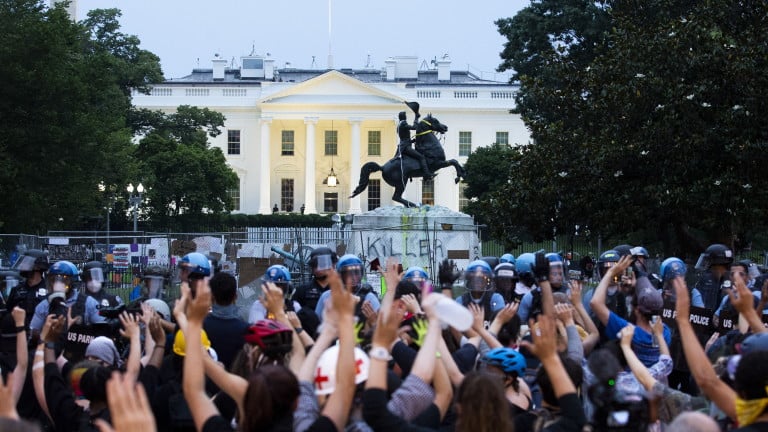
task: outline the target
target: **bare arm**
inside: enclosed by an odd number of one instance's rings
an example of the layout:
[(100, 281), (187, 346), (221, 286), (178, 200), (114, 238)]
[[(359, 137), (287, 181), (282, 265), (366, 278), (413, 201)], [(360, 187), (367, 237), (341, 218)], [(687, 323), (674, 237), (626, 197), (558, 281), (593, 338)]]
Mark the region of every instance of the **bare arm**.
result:
[(501, 343), (484, 327), (484, 312), (482, 308), (474, 303), (470, 303), (468, 307), (474, 318), (472, 328), (486, 343), (489, 347), (491, 349), (502, 347)]
[(498, 335), (502, 327), (514, 317), (517, 313), (520, 303), (517, 301), (510, 303), (506, 304), (496, 315), (489, 328), (489, 332), (494, 335)]
[(216, 362), (209, 355), (202, 355), (205, 374), (221, 389), (225, 391), (238, 405), (239, 412), (244, 413), (242, 404), (248, 387), (248, 381), (238, 375), (227, 372), (223, 366)]
[[(266, 282), (262, 287), (262, 293), (261, 302), (266, 308), (268, 312), (274, 315), (275, 320), (293, 329), (293, 325), (292, 325), (284, 309), (283, 290), (270, 282)], [(290, 370), (295, 374), (298, 372), (305, 358), (305, 351), (300, 336), (293, 330), (292, 349), (289, 364)]]
[(657, 381), (651, 374), (644, 364), (640, 361), (634, 352), (631, 347), (631, 343), (634, 332), (634, 326), (629, 324), (621, 330), (621, 348), (628, 365), (637, 379), (647, 391), (650, 391)]
[(123, 327), (120, 331), (121, 335), (129, 339), (130, 341), (129, 355), (126, 364), (126, 376), (134, 382), (138, 380), (141, 364), (141, 351), (140, 330), (138, 322), (134, 315), (123, 312), (119, 317)]
[(435, 393), (434, 403), (438, 408), (441, 420), (444, 418), (449, 408), (453, 398), (453, 388), (444, 363), (442, 360), (443, 356), (450, 357), (450, 353), (446, 351), (444, 356), (441, 351), (441, 359), (436, 362), (434, 371), (433, 382)]
[(299, 381), (313, 382), (314, 378), (315, 369), (318, 361), (323, 352), (328, 348), (337, 336), (338, 331), (335, 325), (335, 321), (332, 325), (329, 322), (329, 314), (326, 314), (320, 334), (307, 355), (299, 371), (298, 376)]
[(155, 347), (156, 343), (151, 333), (150, 324), (152, 319), (155, 314), (155, 311), (153, 307), (145, 302), (141, 306), (142, 310), (141, 321), (144, 325), (145, 338), (144, 341), (144, 355), (141, 359), (141, 364), (145, 366), (149, 363)]
[(688, 366), (697, 384), (705, 395), (733, 420), (737, 419), (735, 407), (736, 393), (717, 376), (701, 346), (689, 321), (690, 311), (690, 300), (686, 283), (682, 277), (678, 277), (673, 280), (676, 296), (676, 308), (677, 312), (676, 319), (680, 336)]
[(441, 358), (444, 365), (448, 374), (450, 380), (454, 387), (458, 387), (463, 382), (464, 376), (458, 367), (453, 358), (443, 338), (440, 338), (439, 343), (439, 351), (441, 354)]
[(603, 325), (607, 325), (608, 320), (610, 316), (610, 311), (606, 304), (607, 289), (611, 284), (615, 277), (623, 273), (631, 263), (632, 257), (630, 256), (623, 256), (615, 266), (610, 267), (597, 286), (594, 290), (592, 299), (590, 301), (590, 307), (594, 313)]
[(15, 378), (12, 389), (12, 394), (14, 405), (18, 402), (20, 396), (26, 379), (29, 361), (27, 340), (26, 336), (25, 323), (26, 311), (18, 307), (14, 307), (12, 311), (12, 316), (14, 320), (16, 328), (23, 330), (16, 333), (16, 357), (17, 363), (14, 372)]
[(570, 295), (572, 305), (583, 323), (588, 335), (582, 342), (585, 356), (592, 352), (592, 351), (599, 341), (600, 337), (599, 331), (586, 310), (582, 301), (582, 281), (572, 281)]
[(728, 292), (730, 302), (739, 313), (746, 321), (753, 332), (759, 333), (768, 331), (763, 324), (760, 316), (754, 306), (754, 297), (751, 291), (747, 288), (744, 280), (737, 276), (734, 281), (734, 289)]

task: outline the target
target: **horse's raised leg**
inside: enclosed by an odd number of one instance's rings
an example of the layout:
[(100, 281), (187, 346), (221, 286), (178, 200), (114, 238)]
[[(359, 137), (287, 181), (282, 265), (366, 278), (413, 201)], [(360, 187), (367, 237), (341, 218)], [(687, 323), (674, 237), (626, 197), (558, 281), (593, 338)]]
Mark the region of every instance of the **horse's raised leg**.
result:
[(454, 159), (450, 159), (452, 160), (446, 161), (450, 164), (453, 165), (456, 171), (457, 178), (456, 176), (455, 180), (455, 183), (459, 183), (462, 179), (466, 177), (466, 171), (460, 163)]
[(401, 186), (395, 186), (395, 191), (392, 198), (396, 202), (400, 203), (406, 207), (413, 208), (417, 208), (418, 205), (403, 198), (402, 197), (405, 188)]

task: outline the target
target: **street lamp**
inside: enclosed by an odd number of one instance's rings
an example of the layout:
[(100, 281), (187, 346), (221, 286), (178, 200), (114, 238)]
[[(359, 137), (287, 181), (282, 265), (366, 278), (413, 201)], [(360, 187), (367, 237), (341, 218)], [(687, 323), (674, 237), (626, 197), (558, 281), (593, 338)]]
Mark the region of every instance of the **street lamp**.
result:
[[(106, 253), (109, 254), (110, 236), (110, 214), (112, 210), (112, 206), (115, 200), (114, 192), (110, 192), (110, 195), (108, 199), (108, 204), (105, 208), (107, 212), (106, 227)], [(107, 191), (107, 188), (103, 181), (98, 184), (99, 191), (103, 193)]]
[[(132, 207), (133, 217), (133, 231), (137, 233), (137, 223), (138, 211), (139, 207), (142, 202), (143, 198), (144, 187), (141, 183), (135, 188), (131, 182), (127, 187), (127, 191), (129, 192), (129, 203)], [(135, 190), (138, 194), (133, 194)]]

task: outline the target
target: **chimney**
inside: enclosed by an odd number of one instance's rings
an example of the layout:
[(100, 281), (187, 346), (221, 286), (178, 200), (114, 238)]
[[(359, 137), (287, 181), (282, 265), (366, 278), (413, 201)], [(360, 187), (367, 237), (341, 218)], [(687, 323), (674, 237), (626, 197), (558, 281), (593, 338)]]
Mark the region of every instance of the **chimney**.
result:
[(396, 61), (395, 59), (390, 57), (385, 60), (386, 81), (394, 81), (395, 79)]
[(215, 54), (215, 58), (212, 60), (213, 68), (213, 80), (217, 80), (222, 81), (225, 77), (225, 70), (227, 63), (227, 61), (221, 58), (219, 58), (219, 54)]
[(274, 71), (275, 67), (274, 63), (275, 63), (274, 59), (273, 59), (268, 56), (264, 61), (264, 66), (265, 78), (266, 80), (270, 80), (274, 79)]
[(437, 61), (438, 81), (445, 82), (450, 81), (450, 67), (451, 61), (447, 54)]

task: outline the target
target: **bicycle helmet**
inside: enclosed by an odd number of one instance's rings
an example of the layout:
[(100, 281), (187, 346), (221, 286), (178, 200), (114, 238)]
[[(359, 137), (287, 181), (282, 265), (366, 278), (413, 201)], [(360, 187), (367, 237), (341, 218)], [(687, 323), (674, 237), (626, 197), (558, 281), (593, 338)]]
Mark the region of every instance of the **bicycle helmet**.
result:
[(483, 363), (500, 368), (505, 374), (510, 375), (515, 372), (518, 377), (524, 377), (527, 364), (525, 357), (517, 351), (511, 348), (500, 347), (488, 351), (482, 358)]
[(244, 337), (246, 343), (258, 345), (264, 354), (271, 357), (286, 355), (292, 350), (293, 330), (279, 322), (272, 320), (260, 320), (247, 328)]

